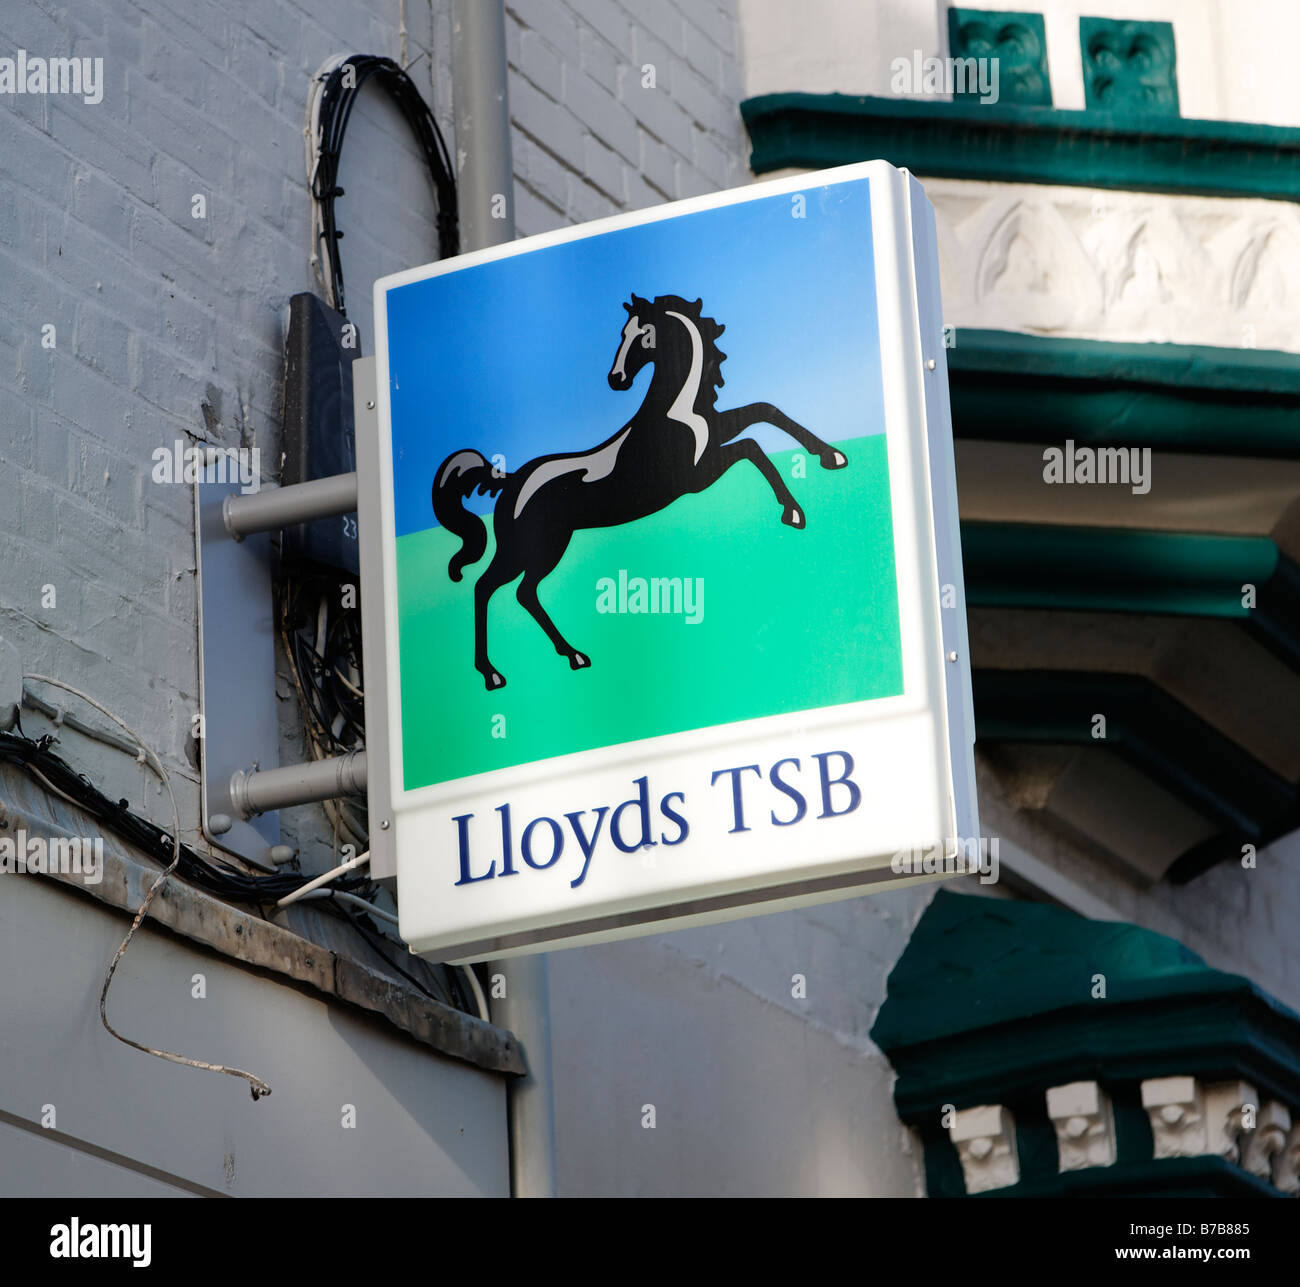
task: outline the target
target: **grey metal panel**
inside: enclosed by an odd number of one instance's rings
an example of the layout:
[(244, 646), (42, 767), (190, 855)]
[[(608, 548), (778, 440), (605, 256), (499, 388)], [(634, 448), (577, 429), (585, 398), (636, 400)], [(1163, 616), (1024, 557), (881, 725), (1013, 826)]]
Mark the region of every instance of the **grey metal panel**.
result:
[[(189, 1184), (239, 1196), (278, 1195), (335, 1196), (506, 1196), (509, 1190), (504, 1077), (440, 1056), (398, 1035), (385, 1024), (251, 972), (236, 963), (194, 949), (144, 924), (118, 969), (108, 1000), (109, 1018), (126, 1036), (193, 1057), (242, 1067), (269, 1081), (274, 1094), (254, 1104), (243, 1081), (175, 1065), (123, 1046), (102, 1029), (97, 1001), (105, 967), (120, 943), (128, 921), (38, 876), (0, 876), (0, 1112), (39, 1125), (43, 1104), (56, 1105), (58, 1129), (73, 1138)], [(355, 1106), (356, 1129), (343, 1129), (342, 1114), (347, 1104)], [(206, 998), (193, 998), (194, 974), (205, 975)], [(0, 1152), (0, 1173), (17, 1168)]]
[(204, 1190), (197, 1193), (161, 1173), (146, 1174), (136, 1167), (87, 1150), (58, 1133), (27, 1125), (19, 1126), (0, 1118), (0, 1199), (19, 1197), (107, 1197), (126, 1198), (189, 1197), (212, 1192)]
[[(204, 724), (201, 752), (201, 805), (203, 833), (211, 843), (269, 870), (274, 870), (269, 851), (280, 839), (278, 812), (243, 820), (239, 815), (229, 791), (230, 778), (239, 770), (276, 768), (278, 761), (278, 743), (270, 537), (263, 532), (235, 541), (226, 530), (221, 511), (225, 497), (239, 493), (239, 483), (201, 483), (195, 484), (199, 638), (200, 703)], [(213, 826), (213, 819), (223, 817), (231, 824)]]

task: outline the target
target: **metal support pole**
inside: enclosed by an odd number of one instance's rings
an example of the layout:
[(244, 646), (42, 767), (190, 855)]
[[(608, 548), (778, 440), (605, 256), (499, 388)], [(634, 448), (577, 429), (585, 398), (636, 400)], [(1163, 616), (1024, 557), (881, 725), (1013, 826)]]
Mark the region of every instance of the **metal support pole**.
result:
[[(513, 175), (506, 84), (505, 21), (502, 0), (454, 0), (452, 66), (460, 217), (464, 250), (478, 250), (514, 239)], [(504, 997), (496, 986), (490, 987), (492, 1021), (513, 1031), (523, 1050), (528, 1074), (510, 1082), (507, 1089), (512, 1194), (517, 1197), (552, 1197), (556, 1191), (554, 1114), (549, 1014), (549, 987), (545, 955), (489, 963), (489, 971), (504, 983)]]
[[(527, 1071), (525, 1076), (508, 1081), (507, 1102), (512, 1197), (556, 1197), (556, 1174), (552, 1058), (550, 1034), (548, 969), (546, 955), (536, 955), (488, 963), (491, 1022), (512, 1032), (520, 1045)], [(506, 995), (497, 997), (496, 978), (500, 974)]]
[(348, 513), (356, 510), (358, 490), (356, 473), (347, 473), (284, 487), (267, 488), (245, 495), (231, 493), (223, 499), (222, 518), (227, 532), (236, 540), (252, 533), (277, 530), (284, 527)]
[(502, 0), (454, 0), (452, 63), (459, 215), (463, 250), (478, 250), (515, 239), (513, 178), (506, 82), (505, 22)]
[(241, 818), (246, 819), (259, 814), (306, 803), (352, 795), (365, 795), (367, 782), (366, 755), (364, 751), (351, 751), (344, 755), (267, 770), (240, 770), (231, 776), (229, 790), (231, 802)]

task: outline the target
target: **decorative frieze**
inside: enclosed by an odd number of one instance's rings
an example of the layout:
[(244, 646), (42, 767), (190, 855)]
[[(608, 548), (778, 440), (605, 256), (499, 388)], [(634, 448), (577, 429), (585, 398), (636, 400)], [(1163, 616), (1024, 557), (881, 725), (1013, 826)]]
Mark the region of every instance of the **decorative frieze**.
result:
[(1289, 1106), (1272, 1099), (1261, 1104), (1255, 1086), (1240, 1080), (1202, 1085), (1195, 1077), (1177, 1076), (1146, 1080), (1141, 1085), (1142, 1102), (1151, 1120), (1155, 1158), (1188, 1157), (1211, 1155), (1222, 1157), (1287, 1194), (1300, 1197), (1300, 1124)]
[(1300, 342), (1293, 320), (1300, 311), (1300, 205), (1280, 201), (1189, 196), (935, 178), (922, 178), (936, 212), (946, 325), (1130, 343), (1154, 342), (1298, 351)]

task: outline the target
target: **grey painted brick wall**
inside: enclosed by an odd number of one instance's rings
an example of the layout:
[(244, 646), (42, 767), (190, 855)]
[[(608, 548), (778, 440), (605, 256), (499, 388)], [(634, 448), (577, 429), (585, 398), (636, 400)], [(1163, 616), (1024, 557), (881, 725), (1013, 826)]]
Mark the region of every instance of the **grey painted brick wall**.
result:
[[(197, 777), (188, 735), (198, 699), (191, 489), (150, 481), (151, 452), (175, 441), (259, 447), (266, 476), (278, 475), (283, 333), (290, 295), (313, 287), (303, 135), (309, 76), (331, 53), (361, 50), (405, 57), (452, 144), (449, 0), (359, 6), (346, 0), (244, 0), (215, 8), (180, 0), (71, 0), (57, 19), (30, 0), (0, 12), (0, 49), (104, 57), (104, 97), (97, 106), (60, 96), (8, 98), (0, 160), (0, 274), (9, 306), (0, 322), (0, 452), (10, 503), (0, 509), (0, 624), (22, 650), (25, 664), (85, 687), (153, 742), (174, 777), (190, 843), (197, 843)], [(521, 235), (727, 186), (745, 178), (733, 2), (511, 0), (507, 13), (518, 229)], [(339, 176), (347, 195), (337, 203), (350, 313), (369, 352), (373, 279), (437, 257), (432, 200), (419, 157), (400, 117), (384, 101), (362, 101), (350, 128)], [(63, 749), (99, 783), (165, 823), (164, 799), (148, 774), (112, 751), (69, 732)], [(328, 829), (318, 808), (285, 815), (286, 839), (302, 843), (308, 867), (324, 864)], [(281, 676), (282, 763), (304, 755), (291, 689)], [(205, 220), (190, 217), (196, 192), (208, 202)], [(45, 323), (56, 327), (55, 349), (40, 346)]]
[(507, 35), (518, 232), (525, 235), (745, 183), (748, 149), (737, 105), (741, 96), (734, 0), (695, 0), (674, 5), (670, 0), (507, 0)]
[[(20, 647), (26, 665), (83, 686), (134, 725), (163, 756), (177, 789), (190, 843), (197, 841), (197, 776), (187, 744), (198, 700), (191, 488), (150, 481), (151, 453), (174, 442), (258, 446), (266, 476), (278, 476), (283, 334), (290, 295), (314, 287), (303, 139), (309, 76), (331, 53), (357, 51), (399, 55), (402, 46), (400, 5), (266, 1), (199, 7), (187, 0), (72, 0), (56, 18), (26, 0), (0, 12), (0, 48), (103, 57), (105, 90), (99, 105), (59, 96), (6, 98), (0, 159), (0, 276), (8, 306), (0, 325), (0, 451), (10, 503), (0, 508), (0, 626)], [(436, 257), (432, 199), (420, 159), (401, 119), (385, 102), (362, 101), (349, 132), (341, 170), (344, 265), (354, 315), (367, 346), (371, 332), (368, 293), (374, 276)], [(448, 5), (405, 5), (406, 61), (449, 131), (451, 97)], [(68, 732), (62, 749), (104, 787), (169, 824), (160, 790), (129, 758)], [(302, 809), (285, 818), (290, 840), (300, 831), (312, 866), (311, 841), (327, 835), (319, 809)], [(282, 679), (283, 762), (302, 758), (296, 710)], [(56, 326), (56, 348), (43, 349), (41, 327)], [(190, 217), (195, 193), (207, 201), (207, 218)]]

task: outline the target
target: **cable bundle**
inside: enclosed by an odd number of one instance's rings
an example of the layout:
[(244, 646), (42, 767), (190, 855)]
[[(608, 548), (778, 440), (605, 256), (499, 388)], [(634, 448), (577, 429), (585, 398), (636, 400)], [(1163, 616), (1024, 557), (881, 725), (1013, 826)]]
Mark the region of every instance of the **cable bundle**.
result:
[(432, 112), (407, 74), (393, 59), (371, 55), (336, 56), (317, 73), (308, 129), (308, 174), (313, 202), (314, 263), (318, 265), (329, 303), (346, 316), (344, 285), (338, 244), (343, 234), (336, 226), (334, 200), (345, 193), (337, 184), (340, 154), (351, 111), (363, 86), (372, 81), (393, 100), (415, 135), (428, 167), (436, 199), (439, 254), (443, 259), (458, 254), (459, 241), (457, 195), (450, 154)]
[[(126, 800), (112, 801), (50, 749), (51, 737), (32, 739), (17, 733), (0, 733), (0, 763), (10, 763), (51, 791), (85, 811), (100, 824), (166, 868), (178, 853), (174, 835), (128, 808)], [(265, 908), (307, 884), (305, 876), (293, 872), (251, 875), (217, 857), (202, 854), (181, 842), (175, 874), (190, 884), (228, 902)], [(432, 999), (470, 1013), (479, 1012), (453, 967), (433, 966), (432, 977), (442, 994), (433, 991), (391, 957), (385, 946), (398, 947), (368, 930), (363, 913), (354, 912), (355, 902), (339, 903), (330, 898), (320, 904), (347, 920), (383, 962)], [(335, 877), (325, 892), (338, 892), (369, 901), (376, 888), (368, 876), (359, 874)]]
[[(344, 586), (352, 580), (336, 571), (309, 564), (285, 563), (277, 586), (279, 634), (305, 723), (304, 730), (306, 751), (317, 760), (365, 748), (364, 692), (362, 686), (362, 646), (358, 607), (341, 607)], [(332, 825), (362, 848), (368, 847), (367, 811), (363, 802), (343, 799), (322, 801), (322, 806)]]
[[(0, 733), (0, 762), (10, 763), (28, 773), (31, 777), (91, 815), (98, 822), (153, 859), (166, 866), (173, 859), (174, 839), (166, 830), (128, 808), (125, 800), (112, 801), (50, 749), (50, 737), (32, 739), (12, 733)], [(181, 843), (177, 874), (189, 883), (227, 901), (252, 905), (273, 903), (303, 885), (303, 875), (291, 872), (252, 876), (217, 858), (206, 856)], [(370, 883), (366, 876), (339, 879), (336, 886), (345, 890), (365, 889)]]

